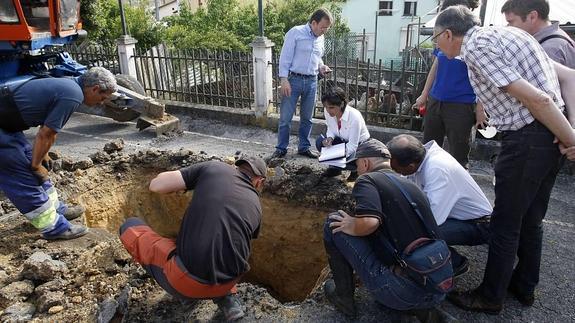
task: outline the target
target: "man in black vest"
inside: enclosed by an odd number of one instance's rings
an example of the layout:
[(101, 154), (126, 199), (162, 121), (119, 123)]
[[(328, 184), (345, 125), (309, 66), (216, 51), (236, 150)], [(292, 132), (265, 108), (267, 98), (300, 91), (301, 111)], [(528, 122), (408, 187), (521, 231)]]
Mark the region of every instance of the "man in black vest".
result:
[(355, 287), (353, 271), (357, 273), (367, 290), (382, 304), (391, 309), (408, 312), (425, 322), (436, 322), (445, 320), (450, 315), (439, 311), (435, 308), (444, 298), (446, 294), (430, 292), (413, 280), (398, 266), (391, 252), (384, 247), (382, 238), (391, 240), (397, 250), (402, 250), (415, 239), (428, 235), (422, 222), (400, 190), (382, 173), (391, 173), (419, 206), (423, 217), (436, 231), (437, 229), (429, 204), (425, 195), (416, 185), (394, 173), (390, 166), (390, 155), (386, 146), (378, 140), (373, 139), (359, 145), (355, 157), (359, 176), (352, 193), (356, 201), (355, 215), (349, 215), (341, 210), (330, 214), (324, 227), (324, 243), (333, 277), (325, 283), (324, 290), (327, 297), (340, 311), (352, 317), (357, 314), (353, 296)]

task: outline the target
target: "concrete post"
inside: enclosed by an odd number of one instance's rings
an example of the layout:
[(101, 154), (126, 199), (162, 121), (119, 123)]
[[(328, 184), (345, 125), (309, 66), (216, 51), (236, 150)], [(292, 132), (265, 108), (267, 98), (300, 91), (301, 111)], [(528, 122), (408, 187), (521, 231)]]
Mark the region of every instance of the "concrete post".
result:
[(273, 97), (273, 84), (272, 67), (271, 63), (272, 59), (272, 48), (275, 44), (270, 40), (264, 36), (262, 37), (256, 37), (250, 45), (253, 49), (254, 88), (255, 92), (255, 113), (257, 118), (267, 116), (267, 111)]
[(128, 35), (124, 35), (117, 39), (117, 44), (118, 50), (119, 62), (121, 74), (124, 74), (132, 76), (135, 78), (137, 78), (136, 68), (134, 54), (135, 56), (135, 45), (137, 42), (137, 40)]

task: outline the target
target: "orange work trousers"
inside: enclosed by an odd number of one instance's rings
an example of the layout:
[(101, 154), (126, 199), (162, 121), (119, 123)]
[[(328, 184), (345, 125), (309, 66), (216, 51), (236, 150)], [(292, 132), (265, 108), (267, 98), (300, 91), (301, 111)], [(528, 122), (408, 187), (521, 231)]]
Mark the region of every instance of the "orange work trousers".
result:
[(237, 292), (236, 285), (238, 279), (222, 284), (215, 284), (213, 285), (201, 283), (188, 272), (175, 252), (176, 248), (175, 240), (163, 237), (154, 232), (145, 222), (138, 218), (128, 218), (122, 225), (120, 229), (120, 239), (124, 246), (134, 259), (144, 267), (149, 274), (151, 274), (161, 287), (173, 296), (185, 299), (212, 298), (216, 298)]

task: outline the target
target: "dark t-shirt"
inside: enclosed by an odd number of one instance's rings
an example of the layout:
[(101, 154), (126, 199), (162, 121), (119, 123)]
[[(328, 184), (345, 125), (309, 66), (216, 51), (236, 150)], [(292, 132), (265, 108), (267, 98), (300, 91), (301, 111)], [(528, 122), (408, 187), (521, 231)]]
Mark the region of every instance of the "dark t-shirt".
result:
[(250, 240), (257, 237), (261, 223), (262, 211), (258, 193), (252, 185), (248, 177), (231, 166), (219, 161), (207, 161), (180, 170), (188, 190), (194, 190), (192, 200), (186, 211), (180, 231), (177, 238), (177, 252), (188, 272), (202, 283), (211, 284), (220, 284), (235, 279), (249, 270)]
[[(434, 219), (427, 199), (424, 193), (412, 182), (399, 176), (390, 170), (381, 170), (366, 174), (374, 180), (372, 181), (364, 174), (358, 178), (352, 192), (356, 202), (355, 216), (360, 217), (368, 215), (378, 218), (381, 224), (377, 231), (369, 238), (377, 241), (379, 234), (387, 237), (398, 251), (401, 251), (414, 240), (420, 237), (430, 237), (416, 213), (396, 185), (382, 173), (387, 172), (396, 178), (418, 206), (423, 216), (435, 232), (437, 232), (437, 226)], [(387, 266), (393, 264), (392, 254), (382, 244), (378, 242), (379, 252)]]
[(44, 125), (58, 133), (66, 123), (74, 111), (84, 100), (82, 89), (78, 82), (77, 78), (43, 78), (30, 81), (18, 88), (16, 84), (16, 90), (14, 94), (14, 101), (24, 121), (30, 127)]

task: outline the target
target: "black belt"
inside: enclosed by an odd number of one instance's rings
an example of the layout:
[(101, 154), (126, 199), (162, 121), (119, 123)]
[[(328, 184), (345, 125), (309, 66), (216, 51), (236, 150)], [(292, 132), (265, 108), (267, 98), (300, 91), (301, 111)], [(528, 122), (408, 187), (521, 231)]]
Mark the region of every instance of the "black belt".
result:
[(316, 75), (310, 75), (302, 74), (290, 71), (289, 74), (291, 76), (295, 76), (304, 78), (308, 78), (317, 77)]

